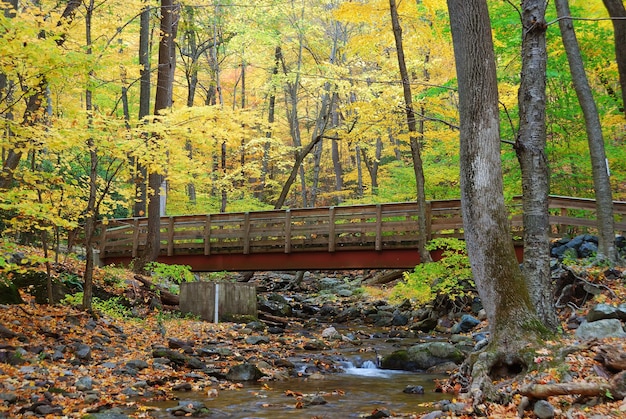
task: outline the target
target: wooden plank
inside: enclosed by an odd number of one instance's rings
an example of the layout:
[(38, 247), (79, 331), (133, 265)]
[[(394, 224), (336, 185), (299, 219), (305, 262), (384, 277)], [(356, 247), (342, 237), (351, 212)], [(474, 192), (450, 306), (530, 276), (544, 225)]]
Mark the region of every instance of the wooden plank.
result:
[(379, 251), (382, 250), (382, 233), (383, 225), (382, 218), (382, 207), (379, 203), (377, 206), (376, 204), (376, 223), (375, 232), (376, 236), (375, 243), (375, 250)]
[(170, 216), (169, 219), (167, 229), (168, 233), (167, 238), (167, 255), (169, 256), (173, 256), (174, 242), (174, 217)]
[(291, 236), (291, 229), (292, 225), (291, 220), (291, 212), (288, 208), (285, 212), (285, 221), (284, 230), (285, 234), (284, 251), (287, 254), (291, 252), (292, 237)]
[(247, 212), (245, 214), (243, 232), (243, 253), (247, 255), (250, 251), (250, 214), (251, 213)]
[(211, 218), (211, 214), (207, 214), (205, 219), (204, 230), (204, 255), (208, 257), (211, 253), (211, 224), (212, 220)]
[(328, 230), (328, 251), (332, 253), (335, 251), (335, 239), (336, 241), (335, 232), (335, 206), (329, 208), (328, 215), (328, 221), (329, 225)]

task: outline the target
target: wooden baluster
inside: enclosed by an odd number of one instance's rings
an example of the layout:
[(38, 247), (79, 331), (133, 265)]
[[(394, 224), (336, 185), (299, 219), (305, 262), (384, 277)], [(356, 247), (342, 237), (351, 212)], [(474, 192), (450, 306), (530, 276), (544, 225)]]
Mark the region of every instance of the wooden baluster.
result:
[(328, 252), (335, 252), (336, 241), (335, 232), (335, 207), (331, 206), (329, 209), (329, 218), (328, 241), (329, 239), (328, 246)]
[(100, 242), (99, 245), (99, 249), (101, 254), (101, 258), (105, 256), (106, 242), (107, 225), (102, 223), (100, 223), (102, 230), (99, 238)]
[(250, 214), (249, 212), (245, 212), (244, 217), (244, 226), (243, 247), (243, 254), (247, 255), (248, 254), (250, 253)]
[(432, 206), (430, 201), (427, 201), (426, 204), (425, 212), (426, 222), (426, 234), (425, 243), (428, 243), (432, 238)]
[(378, 251), (382, 250), (382, 208), (381, 204), (376, 204), (376, 225), (375, 229), (376, 233), (375, 244), (375, 250)]
[[(564, 224), (558, 224), (557, 230), (560, 235), (563, 236), (567, 234), (567, 226)], [(567, 208), (561, 208), (560, 211), (560, 215), (565, 218), (566, 217), (568, 216), (568, 212)]]
[(284, 226), (285, 240), (285, 244), (284, 253), (288, 254), (291, 253), (291, 234), (292, 230), (291, 221), (291, 212), (288, 208), (285, 212), (285, 222)]
[(139, 219), (135, 217), (133, 224), (133, 230), (132, 251), (132, 258), (136, 258), (138, 253), (140, 225), (139, 224)]
[(204, 255), (208, 257), (211, 253), (211, 215), (207, 213), (204, 229)]
[(167, 248), (167, 255), (169, 256), (173, 256), (174, 252), (174, 217), (170, 216), (168, 222), (168, 228), (167, 226), (168, 231)]

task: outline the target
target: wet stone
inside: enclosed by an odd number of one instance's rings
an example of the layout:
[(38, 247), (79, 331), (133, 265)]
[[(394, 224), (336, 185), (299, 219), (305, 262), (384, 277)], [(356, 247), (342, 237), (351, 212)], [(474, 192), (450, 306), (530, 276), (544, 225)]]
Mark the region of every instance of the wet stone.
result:
[(192, 385), (189, 383), (183, 383), (175, 385), (172, 388), (173, 391), (191, 391), (192, 389)]
[(403, 393), (412, 394), (424, 394), (425, 391), (423, 386), (415, 385), (417, 386), (408, 385), (403, 391)]

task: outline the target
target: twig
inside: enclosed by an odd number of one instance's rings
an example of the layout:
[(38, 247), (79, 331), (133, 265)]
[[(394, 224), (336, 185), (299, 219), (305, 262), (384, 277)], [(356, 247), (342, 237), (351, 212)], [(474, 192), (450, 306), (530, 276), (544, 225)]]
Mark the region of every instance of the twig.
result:
[(584, 283), (593, 287), (599, 288), (603, 288), (608, 291), (611, 295), (611, 296), (615, 298), (617, 297), (615, 293), (607, 286), (603, 284), (596, 284), (589, 281), (583, 278), (574, 272), (570, 267), (564, 265), (564, 269), (571, 273), (575, 278), (576, 279)]

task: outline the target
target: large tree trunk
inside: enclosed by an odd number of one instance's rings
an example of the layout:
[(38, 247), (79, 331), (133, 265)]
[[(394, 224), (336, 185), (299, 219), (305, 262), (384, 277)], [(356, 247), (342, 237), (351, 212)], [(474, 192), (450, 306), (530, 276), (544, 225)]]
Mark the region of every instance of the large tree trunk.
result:
[(618, 66), (619, 78), (621, 87), (622, 99), (622, 111), (626, 113), (626, 9), (622, 0), (602, 0), (611, 18), (613, 17), (614, 37), (616, 61)]
[(391, 18), (401, 79), (402, 83), (405, 103), (408, 129), (410, 136), (411, 153), (416, 181), (418, 213), (418, 228), (420, 239), (418, 246), (419, 253), (423, 262), (427, 262), (431, 261), (430, 252), (426, 250), (426, 245), (429, 238), (427, 236), (428, 229), (426, 216), (427, 212), (426, 208), (425, 183), (421, 153), (421, 145), (417, 138), (418, 132), (416, 124), (415, 114), (413, 109), (411, 89), (409, 77), (405, 61), (402, 37), (402, 29), (400, 25), (396, 2), (395, 0), (390, 0), (390, 6)]
[(475, 283), (489, 321), (491, 335), (490, 344), (473, 365), (472, 375), (474, 379), (471, 390), (475, 403), (490, 395), (484, 391), (490, 391), (492, 367), (497, 365), (501, 371), (521, 371), (529, 364), (520, 356), (520, 349), (532, 340), (541, 324), (534, 311), (525, 282), (515, 256), (504, 199), (500, 150), (498, 95), (495, 62), (489, 16), (486, 0), (448, 0), (448, 4), (459, 88), (459, 108), (461, 128), (460, 141), (460, 176), (462, 211), (466, 244)]
[(615, 244), (612, 191), (610, 183), (608, 163), (605, 152), (602, 128), (594, 98), (586, 75), (580, 50), (574, 29), (568, 2), (567, 0), (555, 0), (562, 40), (566, 51), (573, 83), (584, 116), (590, 153), (596, 202), (597, 223), (599, 242), (598, 253), (606, 257), (612, 262), (617, 262), (617, 252)]
[(523, 0), (522, 5), (522, 64), (520, 88), (518, 92), (519, 114), (520, 119), (518, 136), (515, 147), (522, 174), (522, 180), (524, 236), (524, 250), (523, 273), (527, 282), (531, 300), (544, 324), (555, 331), (559, 324), (554, 308), (554, 298), (550, 272), (548, 196), (549, 192), (549, 171), (545, 152), (546, 140), (545, 108), (546, 100), (546, 31), (545, 12), (546, 4), (544, 0)]

